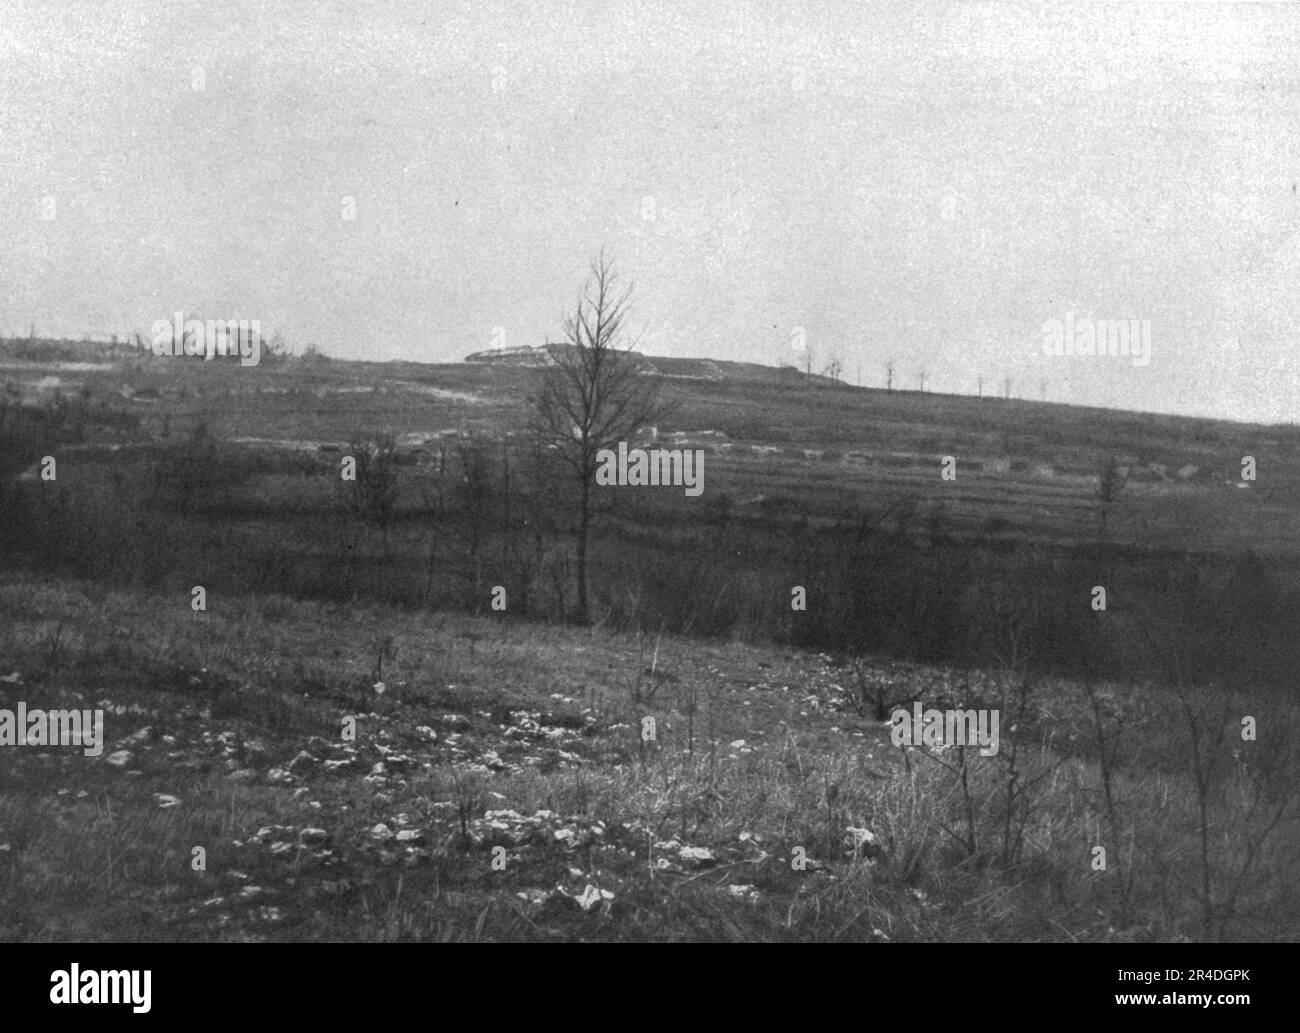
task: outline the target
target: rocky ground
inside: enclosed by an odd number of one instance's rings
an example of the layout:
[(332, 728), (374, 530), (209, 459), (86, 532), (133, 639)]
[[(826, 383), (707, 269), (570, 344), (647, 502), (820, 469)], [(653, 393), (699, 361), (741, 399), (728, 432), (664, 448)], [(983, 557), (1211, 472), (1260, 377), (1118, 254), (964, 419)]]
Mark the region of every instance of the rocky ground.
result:
[[(514, 623), (259, 599), (218, 601), (203, 615), (161, 594), (104, 593), (79, 582), (4, 581), (0, 606), (9, 628), (0, 643), (0, 706), (102, 708), (106, 742), (97, 758), (69, 746), (0, 747), (0, 939), (390, 939), (820, 939), (1177, 938), (1193, 931), (1194, 903), (1120, 911), (1086, 860), (1099, 815), (1086, 698), (1040, 684), (1006, 727), (998, 758), (941, 749), (896, 749), (862, 692), (893, 702), (995, 704), (1008, 683), (1002, 676), (877, 661), (853, 669), (834, 657), (723, 643), (660, 640)], [(1159, 697), (1103, 686), (1096, 697), (1104, 726), (1158, 727), (1163, 709)], [(1126, 771), (1125, 812), (1136, 814), (1156, 783)], [(1034, 800), (1006, 824), (1006, 787), (1017, 779)], [(1172, 755), (1162, 779), (1166, 796), (1181, 778)]]

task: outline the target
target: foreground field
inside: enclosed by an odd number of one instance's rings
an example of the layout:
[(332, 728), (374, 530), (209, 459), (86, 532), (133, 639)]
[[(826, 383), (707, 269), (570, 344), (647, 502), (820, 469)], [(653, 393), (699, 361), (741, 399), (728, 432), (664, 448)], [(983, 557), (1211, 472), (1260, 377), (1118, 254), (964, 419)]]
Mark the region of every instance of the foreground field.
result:
[[(962, 672), (864, 660), (856, 672), (836, 658), (742, 645), (255, 597), (209, 599), (207, 612), (191, 612), (188, 596), (111, 592), (90, 583), (9, 576), (0, 586), (0, 707), (104, 707), (107, 744), (97, 758), (70, 746), (0, 748), (0, 940), (837, 940), (878, 941), (1292, 939), (1300, 921), (1295, 705), (1264, 701), (1242, 685), (1186, 697), (1158, 688), (1029, 680), (1015, 670)], [(985, 759), (972, 749), (895, 748), (875, 704), (999, 707), (1001, 752)], [(1254, 717), (1258, 740), (1241, 741), (1242, 716)]]

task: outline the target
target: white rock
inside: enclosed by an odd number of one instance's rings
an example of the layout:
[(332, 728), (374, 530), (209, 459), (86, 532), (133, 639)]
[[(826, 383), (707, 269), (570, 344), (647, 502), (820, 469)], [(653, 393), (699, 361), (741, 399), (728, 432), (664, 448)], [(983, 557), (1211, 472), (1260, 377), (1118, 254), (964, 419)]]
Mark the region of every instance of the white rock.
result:
[(588, 883), (583, 892), (574, 899), (584, 911), (589, 910), (599, 902), (613, 899), (614, 895), (611, 891), (600, 889)]

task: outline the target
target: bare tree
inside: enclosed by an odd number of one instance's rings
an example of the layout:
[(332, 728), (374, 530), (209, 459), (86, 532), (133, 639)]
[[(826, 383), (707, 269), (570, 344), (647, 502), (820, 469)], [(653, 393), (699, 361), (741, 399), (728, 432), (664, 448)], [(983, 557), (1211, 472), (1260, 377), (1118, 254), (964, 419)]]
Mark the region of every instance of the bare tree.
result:
[(917, 374), (920, 392), (924, 392), (925, 388), (925, 384), (928, 377), (928, 372), (925, 370), (920, 370)]
[(531, 399), (534, 431), (540, 443), (557, 451), (573, 477), (578, 491), (575, 537), (577, 599), (574, 620), (585, 624), (589, 619), (587, 574), (588, 546), (594, 511), (593, 498), (598, 452), (633, 438), (638, 431), (667, 417), (674, 408), (661, 398), (661, 380), (643, 375), (632, 351), (619, 348), (632, 298), (632, 285), (621, 286), (613, 265), (603, 251), (591, 263), (589, 277), (564, 325), (566, 346), (552, 350), (552, 363), (541, 369), (537, 391)]
[(815, 359), (814, 349), (805, 343), (801, 350), (804, 358), (805, 371), (805, 379), (810, 382), (813, 367)]
[(373, 435), (359, 432), (353, 435), (350, 445), (350, 452), (355, 462), (355, 483), (339, 482), (344, 502), (356, 516), (379, 527), (384, 559), (389, 555), (389, 533), (393, 523), (401, 490), (401, 482), (395, 433), (387, 430)]
[(473, 608), (480, 612), (483, 602), (483, 553), (488, 534), (492, 531), (494, 508), (492, 504), (493, 480), (491, 453), (492, 447), (488, 440), (471, 438), (460, 440), (457, 448), (459, 463), (460, 501), (467, 519), (469, 568), (467, 577)]
[(895, 366), (894, 361), (891, 357), (886, 364), (886, 389), (892, 392), (892, 386)]

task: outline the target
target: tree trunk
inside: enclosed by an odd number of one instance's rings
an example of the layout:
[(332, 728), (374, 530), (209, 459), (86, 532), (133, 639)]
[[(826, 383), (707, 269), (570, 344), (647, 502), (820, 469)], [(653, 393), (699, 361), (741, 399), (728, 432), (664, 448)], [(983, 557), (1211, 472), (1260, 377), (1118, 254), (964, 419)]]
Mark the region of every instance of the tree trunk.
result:
[(590, 523), (590, 485), (588, 479), (584, 478), (581, 493), (581, 505), (576, 543), (577, 589), (577, 604), (575, 616), (576, 622), (582, 624), (588, 623), (589, 618), (587, 588), (587, 551)]

